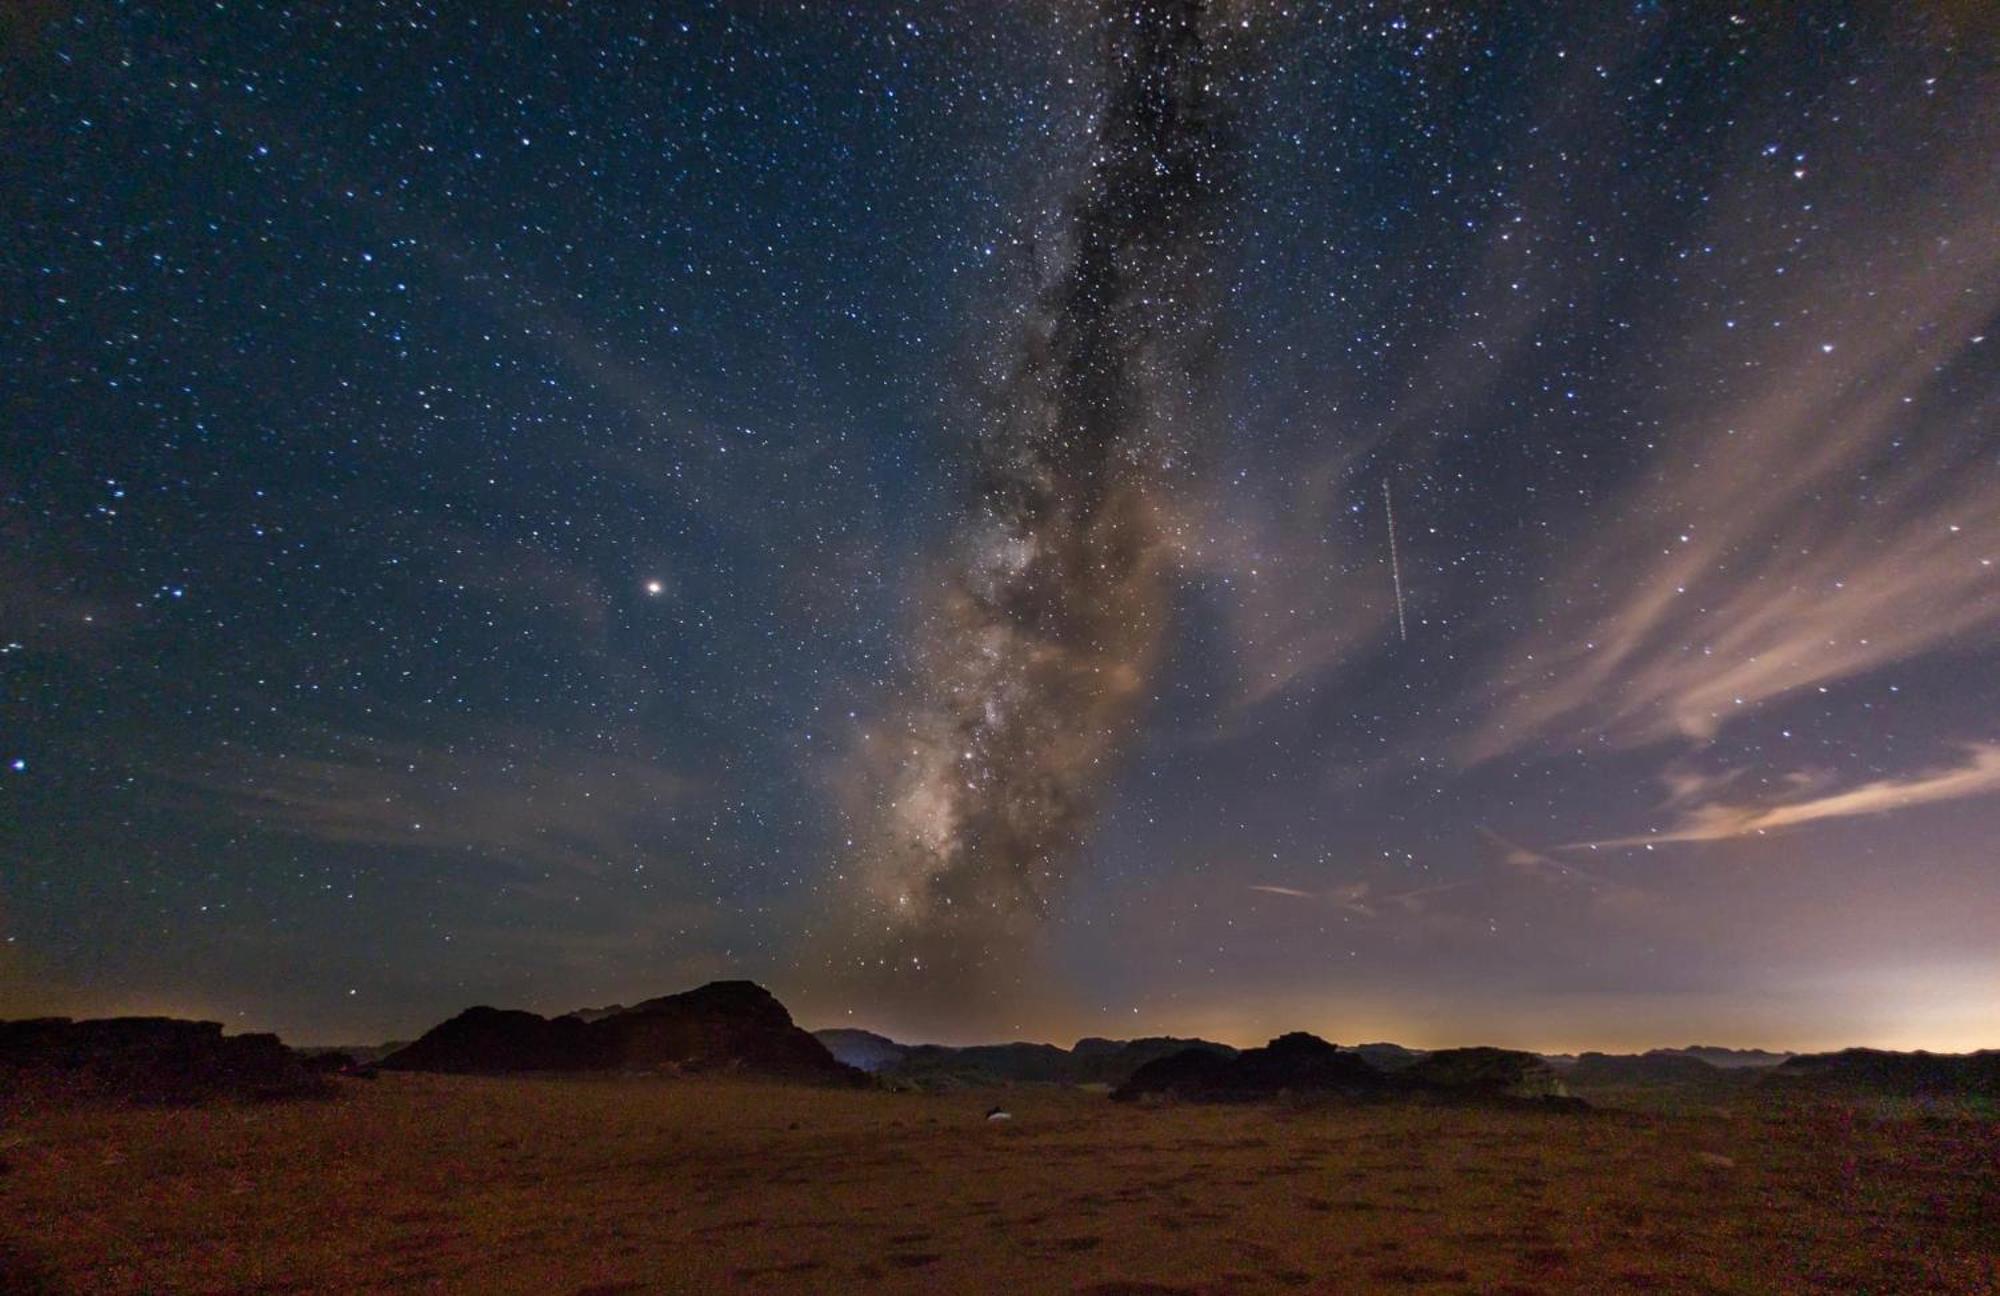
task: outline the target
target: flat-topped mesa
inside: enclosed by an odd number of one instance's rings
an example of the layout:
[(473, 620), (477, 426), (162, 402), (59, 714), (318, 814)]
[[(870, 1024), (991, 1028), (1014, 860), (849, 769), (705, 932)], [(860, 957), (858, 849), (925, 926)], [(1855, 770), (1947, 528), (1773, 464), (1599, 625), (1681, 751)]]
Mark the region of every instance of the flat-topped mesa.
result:
[(309, 1071), (298, 1056), (273, 1034), (224, 1035), (221, 1023), (157, 1017), (123, 1017), (76, 1021), (59, 1017), (0, 1022), (0, 1091), (29, 1092), (51, 1097), (176, 1104), (221, 1099), (266, 1099), (315, 1096), (330, 1092), (330, 1081)]
[(864, 1074), (836, 1060), (820, 1042), (794, 1024), (789, 1013), (771, 993), (749, 981), (725, 981), (611, 1010), (590, 1010), (549, 1019), (524, 1011), (474, 1007), (435, 1027), (414, 1043), (383, 1060), (383, 1069), (477, 1074), (639, 1070), (662, 1071), (738, 1072), (777, 1078), (850, 1084), (863, 1082)]

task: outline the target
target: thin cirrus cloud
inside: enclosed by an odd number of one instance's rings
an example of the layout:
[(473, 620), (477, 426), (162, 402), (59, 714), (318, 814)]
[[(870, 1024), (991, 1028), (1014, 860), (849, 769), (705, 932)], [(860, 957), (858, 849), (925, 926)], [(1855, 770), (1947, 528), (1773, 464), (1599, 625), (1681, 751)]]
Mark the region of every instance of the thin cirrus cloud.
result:
[(330, 752), (300, 757), (251, 752), (222, 762), (188, 780), (199, 794), (220, 799), (258, 826), (327, 843), (468, 853), (525, 874), (598, 873), (608, 867), (643, 862), (656, 853), (668, 824), (700, 803), (706, 792), (697, 780), (646, 763), (586, 749), (558, 748), (490, 735), (482, 743), (430, 745), (349, 737), (338, 739)]
[(1829, 789), (1825, 778), (1801, 773), (1784, 780), (1784, 792), (1761, 800), (1733, 795), (1728, 788), (1738, 780), (1729, 774), (1709, 781), (1707, 787), (1693, 788), (1685, 778), (1674, 785), (1675, 822), (1663, 830), (1574, 846), (1569, 849), (1636, 847), (1671, 843), (1714, 842), (1759, 835), (1835, 819), (1883, 814), (1915, 806), (2000, 793), (2000, 742), (1965, 743), (1962, 761), (1901, 778), (1879, 779), (1842, 789)]
[[(2000, 310), (2000, 184), (1988, 178), (1894, 206), (1890, 216), (1851, 210), (1826, 217), (1845, 237), (1791, 288), (1742, 320), (1690, 325), (1696, 345), (1738, 355), (1740, 379), (1668, 404), (1656, 456), (1558, 567), (1536, 627), (1506, 652), (1493, 689), (1502, 699), (1460, 745), (1469, 765), (1529, 747), (1600, 741), (1631, 748), (1677, 739), (1701, 744), (1750, 707), (1940, 650), (1984, 641), (2000, 631), (2000, 477), (1991, 461), (1992, 401), (1962, 399), (1965, 387), (1993, 387), (1987, 328)], [(1931, 397), (1957, 389), (1951, 415), (1933, 414)]]

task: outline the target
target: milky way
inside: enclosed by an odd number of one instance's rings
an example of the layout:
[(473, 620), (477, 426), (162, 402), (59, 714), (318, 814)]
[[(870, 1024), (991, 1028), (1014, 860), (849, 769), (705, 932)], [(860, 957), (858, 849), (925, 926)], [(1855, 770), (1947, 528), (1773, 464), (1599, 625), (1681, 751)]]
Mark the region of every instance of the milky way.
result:
[(308, 6), (34, 6), (0, 53), (0, 286), (0, 1016), (165, 1011), (333, 1043), (407, 1037), (476, 1002), (556, 1013), (742, 975), (767, 984), (803, 1022), (954, 1041), (1171, 1033), (1256, 1043), (1276, 1032), (1547, 1048), (1989, 1046), (2000, 963), (1992, 843), (2000, 828), (2000, 169), (2000, 29), (1971, 5), (1017, 3), (438, 7), (435, 12), (335, 0)]
[(1165, 627), (1173, 484), (1200, 442), (1200, 382), (1212, 349), (1211, 280), (1229, 182), (1229, 115), (1217, 83), (1225, 74), (1218, 6), (1189, 3), (1112, 5), (1089, 31), (1102, 41), (1106, 94), (1082, 180), (1065, 199), (1060, 245), (1044, 256), (1039, 288), (1019, 336), (1003, 340), (1019, 356), (980, 433), (971, 504), (939, 593), (920, 630), (920, 690), (877, 754), (888, 780), (861, 867), (877, 931), (887, 935), (875, 956), (911, 982), (949, 993), (995, 970), (1056, 898), (1156, 668)]

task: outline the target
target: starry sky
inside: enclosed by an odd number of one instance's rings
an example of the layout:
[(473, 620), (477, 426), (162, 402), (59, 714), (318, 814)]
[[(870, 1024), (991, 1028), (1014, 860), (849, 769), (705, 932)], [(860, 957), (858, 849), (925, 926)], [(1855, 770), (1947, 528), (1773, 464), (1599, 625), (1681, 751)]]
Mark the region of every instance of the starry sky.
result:
[(19, 5), (0, 24), (0, 847), (0, 1014), (173, 1012), (320, 1042), (406, 1037), (474, 1002), (560, 1012), (750, 975), (803, 1020), (947, 1041), (1179, 1033), (1250, 1043), (1276, 1032), (1560, 1049), (1681, 1044), (1967, 1048), (2000, 1044), (2000, 345), (2000, 33), (1985, 5), (1051, 3), (745, 4), (674, 7)]

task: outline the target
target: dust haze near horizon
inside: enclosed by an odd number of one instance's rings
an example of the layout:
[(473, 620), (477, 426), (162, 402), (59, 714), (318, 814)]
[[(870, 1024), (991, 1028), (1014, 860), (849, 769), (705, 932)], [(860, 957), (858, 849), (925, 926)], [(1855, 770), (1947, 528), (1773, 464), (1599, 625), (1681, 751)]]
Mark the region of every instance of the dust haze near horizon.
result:
[[(172, 16), (84, 5), (18, 25), (0, 97), (10, 212), (0, 393), (0, 1013), (156, 1011), (343, 1042), (407, 1035), (476, 1002), (560, 1012), (746, 975), (771, 987), (802, 1021), (950, 1042), (1184, 1033), (1249, 1044), (1284, 1029), (1419, 1044), (1999, 1047), (2000, 727), (2000, 32), (1966, 7), (1420, 6), (1388, 10), (1138, 0), (1113, 5), (862, 7), (846, 18), (761, 6), (399, 22), (359, 8)], [(1405, 636), (1383, 504), (1392, 493)]]

